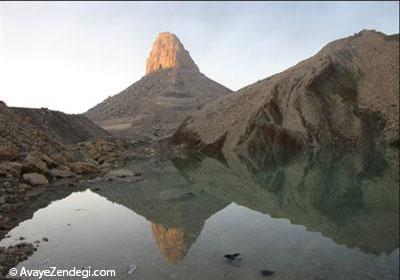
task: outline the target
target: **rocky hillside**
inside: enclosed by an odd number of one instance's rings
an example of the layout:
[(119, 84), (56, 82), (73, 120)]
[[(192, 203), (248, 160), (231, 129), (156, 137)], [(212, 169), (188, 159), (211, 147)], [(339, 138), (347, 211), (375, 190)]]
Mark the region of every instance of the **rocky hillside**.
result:
[(271, 154), (278, 159), (305, 149), (316, 149), (341, 146), (345, 147), (398, 144), (399, 138), (399, 35), (388, 36), (380, 32), (364, 30), (350, 37), (331, 42), (314, 56), (301, 62), (285, 71), (248, 86), (233, 94), (206, 105), (203, 109), (195, 113), (183, 123), (173, 137), (173, 144), (194, 146), (198, 149), (206, 151), (219, 151), (240, 150), (255, 156), (261, 151)]
[(3, 102), (0, 103), (0, 147), (11, 147), (18, 152), (25, 152), (35, 150), (39, 150), (48, 153), (59, 151), (66, 145), (73, 145), (92, 138), (110, 136), (107, 132), (99, 127), (82, 115), (69, 115), (61, 112), (44, 109), (34, 109), (9, 107)]
[(199, 69), (177, 37), (173, 34), (165, 32), (159, 34), (154, 43), (146, 65), (146, 75), (141, 79), (120, 93), (108, 98), (85, 113), (87, 117), (105, 129), (119, 136), (127, 136), (142, 135), (155, 139), (171, 135), (185, 118), (198, 110), (205, 104), (219, 97), (229, 94), (230, 90), (206, 77)]
[[(9, 218), (22, 201), (28, 201), (34, 199), (42, 193), (48, 190), (54, 190), (54, 187), (71, 186), (80, 181), (104, 174), (112, 168), (122, 163), (128, 154), (129, 143), (110, 137), (108, 133), (97, 126), (85, 117), (80, 115), (68, 115), (60, 112), (43, 109), (9, 108), (4, 102), (0, 101), (0, 239), (3, 234), (12, 228), (18, 220)], [(0, 250), (0, 279), (9, 270), (3, 265), (9, 251)], [(11, 267), (13, 262), (6, 261)]]

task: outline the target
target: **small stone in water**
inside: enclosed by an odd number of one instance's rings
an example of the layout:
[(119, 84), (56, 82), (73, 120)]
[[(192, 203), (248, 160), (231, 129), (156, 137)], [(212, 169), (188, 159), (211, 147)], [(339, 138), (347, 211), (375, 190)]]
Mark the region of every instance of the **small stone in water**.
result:
[(42, 238), (43, 241), (48, 242), (50, 240), (46, 237)]
[(242, 259), (237, 257), (241, 254), (239, 253), (236, 253), (232, 254), (228, 254), (224, 255), (225, 258), (228, 264), (233, 266), (235, 267), (239, 267), (241, 265), (241, 261)]
[(224, 255), (225, 258), (231, 260), (235, 260), (240, 254), (241, 253), (237, 253), (233, 254), (228, 254)]
[(132, 265), (132, 263), (129, 267), (128, 274), (133, 274), (136, 270), (136, 265)]
[(267, 276), (271, 276), (274, 272), (274, 271), (265, 270), (261, 270), (260, 272), (262, 276), (267, 277)]

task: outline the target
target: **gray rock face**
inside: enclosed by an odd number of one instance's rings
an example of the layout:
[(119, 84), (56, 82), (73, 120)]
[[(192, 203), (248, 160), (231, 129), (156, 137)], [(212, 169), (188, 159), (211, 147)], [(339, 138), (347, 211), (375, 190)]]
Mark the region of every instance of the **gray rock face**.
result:
[(146, 70), (147, 75), (120, 93), (108, 98), (85, 113), (87, 117), (105, 129), (119, 136), (147, 136), (151, 138), (159, 138), (172, 135), (181, 122), (189, 115), (200, 109), (204, 104), (230, 93), (229, 89), (213, 81), (200, 72), (197, 66), (176, 36), (170, 33), (160, 33), (153, 45), (152, 50), (147, 61)]
[(203, 109), (195, 113), (183, 123), (173, 137), (173, 144), (194, 146), (199, 149), (217, 151), (242, 150), (254, 155), (261, 151), (274, 155), (275, 159), (287, 157), (299, 150), (341, 146), (345, 147), (358, 146), (385, 145), (399, 142), (399, 35), (390, 36), (374, 31), (363, 31), (352, 36), (332, 42), (314, 56), (301, 62), (285, 71), (246, 87), (233, 94), (206, 105)]

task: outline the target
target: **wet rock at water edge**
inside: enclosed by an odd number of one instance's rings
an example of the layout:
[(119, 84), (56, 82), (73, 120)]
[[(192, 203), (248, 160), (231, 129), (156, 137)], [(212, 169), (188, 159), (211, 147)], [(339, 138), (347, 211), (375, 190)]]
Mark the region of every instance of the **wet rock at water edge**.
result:
[(77, 176), (73, 172), (59, 168), (54, 168), (56, 169), (52, 169), (49, 171), (49, 175), (54, 178), (71, 178)]
[(18, 245), (7, 247), (9, 248), (0, 247), (0, 279), (3, 279), (2, 276), (6, 276), (10, 268), (14, 267), (15, 266), (19, 263), (25, 260), (35, 252), (38, 249), (32, 245), (34, 244), (23, 242), (23, 243), (16, 244)]
[(91, 163), (85, 162), (76, 162), (69, 165), (69, 166), (72, 172), (77, 173), (75, 174), (85, 175), (97, 173), (99, 172), (99, 169), (97, 165)]

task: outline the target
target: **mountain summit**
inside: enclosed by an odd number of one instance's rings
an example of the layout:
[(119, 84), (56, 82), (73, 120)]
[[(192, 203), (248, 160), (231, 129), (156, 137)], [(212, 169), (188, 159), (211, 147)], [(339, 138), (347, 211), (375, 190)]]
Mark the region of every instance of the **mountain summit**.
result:
[(199, 72), (199, 69), (190, 56), (189, 52), (185, 48), (177, 37), (177, 36), (169, 32), (163, 32), (159, 33), (156, 39), (153, 44), (152, 49), (146, 63), (146, 75), (163, 69), (172, 68), (179, 68), (184, 70), (189, 71)]
[(182, 121), (188, 116), (201, 108), (207, 103), (232, 92), (230, 90), (205, 76), (201, 72), (177, 37), (173, 34), (168, 32), (162, 32), (156, 38), (146, 64), (146, 75), (123, 91), (105, 100), (85, 113), (87, 117), (105, 129), (116, 135), (124, 137), (143, 136), (147, 138), (156, 139), (172, 135)]

